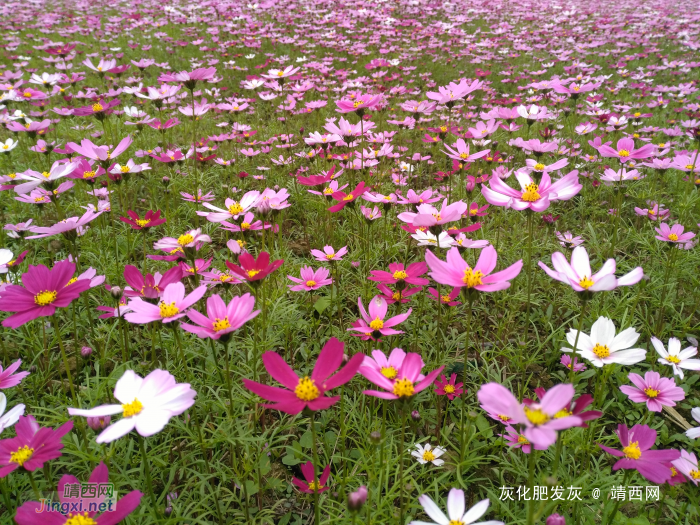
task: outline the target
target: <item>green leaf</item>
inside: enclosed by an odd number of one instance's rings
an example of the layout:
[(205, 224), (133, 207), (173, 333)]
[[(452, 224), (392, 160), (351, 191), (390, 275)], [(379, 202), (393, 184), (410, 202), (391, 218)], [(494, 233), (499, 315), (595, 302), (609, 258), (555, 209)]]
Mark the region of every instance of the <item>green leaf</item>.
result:
[(295, 455), (286, 454), (282, 459), (282, 463), (288, 466), (293, 466), (297, 465), (301, 463), (301, 460), (297, 459)]
[(318, 313), (320, 315), (330, 306), (331, 302), (330, 298), (326, 296), (323, 296), (318, 299), (314, 304), (314, 308)]
[(309, 449), (312, 448), (313, 442), (312, 435), (311, 431), (306, 431), (302, 436), (300, 440), (300, 443), (301, 447)]
[(292, 517), (292, 512), (288, 512), (279, 520), (278, 525), (287, 525), (290, 521)]

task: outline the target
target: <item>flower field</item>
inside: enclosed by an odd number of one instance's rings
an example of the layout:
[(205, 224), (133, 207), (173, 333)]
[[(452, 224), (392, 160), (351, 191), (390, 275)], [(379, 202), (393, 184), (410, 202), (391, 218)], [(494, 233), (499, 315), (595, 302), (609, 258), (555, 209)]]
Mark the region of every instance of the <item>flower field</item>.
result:
[(695, 1), (616, 2), (389, 0), (366, 2), (290, 0), (177, 2), (166, 0), (35, 0), (0, 4), (0, 383), (0, 524), (43, 525), (186, 524), (690, 525), (700, 523), (700, 357), (700, 272), (700, 22)]

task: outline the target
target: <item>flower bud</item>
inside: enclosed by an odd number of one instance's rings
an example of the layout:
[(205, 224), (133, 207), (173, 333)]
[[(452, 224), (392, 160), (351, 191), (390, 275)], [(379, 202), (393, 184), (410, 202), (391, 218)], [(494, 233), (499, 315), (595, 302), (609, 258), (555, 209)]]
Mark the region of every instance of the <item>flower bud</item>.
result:
[(357, 491), (348, 494), (347, 502), (348, 508), (351, 512), (358, 512), (362, 508), (366, 501), (368, 496), (368, 492), (366, 486), (360, 486)]
[(109, 291), (112, 296), (116, 299), (120, 299), (122, 295), (122, 291), (121, 287), (117, 286), (112, 286)]
[(83, 346), (81, 349), (81, 355), (83, 358), (87, 358), (88, 357), (92, 354), (93, 351), (91, 347), (87, 346)]
[(411, 418), (415, 421), (419, 421), (421, 418), (420, 412), (417, 410), (413, 410), (411, 413)]
[(564, 517), (560, 515), (555, 513), (546, 518), (546, 525), (566, 525), (566, 521)]
[(90, 417), (87, 418), (87, 423), (90, 428), (95, 431), (99, 431), (104, 429), (110, 424), (111, 420), (111, 416), (107, 415), (108, 416)]
[(369, 434), (370, 441), (374, 444), (378, 444), (381, 442), (382, 436), (381, 438), (381, 433), (378, 431), (374, 431)]

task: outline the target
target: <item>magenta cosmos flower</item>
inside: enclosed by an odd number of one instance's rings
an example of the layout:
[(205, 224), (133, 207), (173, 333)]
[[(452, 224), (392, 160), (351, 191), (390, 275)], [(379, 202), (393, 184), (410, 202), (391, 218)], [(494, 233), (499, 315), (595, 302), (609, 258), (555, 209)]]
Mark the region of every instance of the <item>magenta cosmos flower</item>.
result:
[(122, 413), (123, 418), (107, 427), (96, 439), (96, 443), (109, 443), (127, 434), (135, 429), (141, 436), (148, 437), (161, 431), (172, 417), (180, 415), (193, 405), (196, 392), (187, 383), (179, 384), (169, 372), (157, 368), (143, 378), (131, 370), (127, 370), (117, 382), (114, 391), (114, 397), (120, 404), (103, 405), (87, 410), (68, 407), (70, 416), (95, 417), (111, 416)]
[(431, 251), (426, 250), (426, 261), (431, 270), (429, 275), (438, 283), (456, 287), (465, 287), (484, 292), (492, 292), (506, 289), (511, 286), (510, 280), (515, 278), (520, 273), (522, 266), (522, 259), (503, 270), (492, 274), (497, 262), (497, 253), (494, 247), (489, 245), (482, 250), (476, 265), (472, 268), (461, 256), (457, 247), (451, 248), (447, 253), (445, 262), (436, 257)]
[(402, 288), (407, 284), (412, 284), (420, 286), (427, 285), (430, 280), (421, 277), (427, 270), (427, 264), (424, 262), (416, 262), (409, 264), (405, 269), (403, 263), (389, 263), (389, 272), (378, 270), (373, 270), (370, 272), (372, 276), (367, 279), (386, 284), (396, 284), (398, 288)]
[(692, 232), (688, 232), (684, 233), (684, 226), (681, 224), (676, 224), (671, 227), (665, 223), (661, 223), (659, 227), (655, 229), (658, 234), (654, 237), (658, 240), (665, 241), (671, 243), (685, 243), (694, 238), (696, 234)]
[(58, 262), (50, 270), (44, 265), (34, 266), (30, 265), (27, 272), (22, 275), (22, 280), (24, 287), (18, 285), (10, 284), (5, 287), (0, 298), (0, 311), (11, 312), (15, 313), (2, 322), (2, 326), (9, 328), (17, 328), (30, 321), (40, 317), (52, 316), (58, 307), (66, 307), (84, 291), (90, 288), (90, 280), (73, 280), (75, 269), (75, 264), (66, 260)]
[(629, 429), (621, 423), (616, 432), (623, 447), (621, 451), (599, 444), (600, 448), (612, 455), (621, 458), (613, 466), (613, 470), (623, 469), (628, 470), (636, 470), (645, 478), (653, 483), (663, 483), (672, 477), (671, 469), (662, 463), (674, 461), (680, 457), (680, 452), (673, 450), (650, 450), (656, 440), (657, 432), (646, 425), (636, 425)]
[(23, 372), (15, 373), (21, 364), (21, 359), (19, 359), (3, 370), (1, 363), (0, 366), (0, 389), (10, 388), (18, 385), (24, 378), (30, 374), (30, 372)]
[(404, 313), (385, 320), (388, 307), (385, 299), (380, 296), (376, 296), (370, 301), (368, 311), (366, 311), (362, 303), (362, 298), (358, 296), (358, 305), (361, 317), (354, 322), (351, 328), (346, 331), (356, 331), (361, 333), (352, 335), (360, 337), (364, 340), (370, 339), (374, 341), (378, 340), (382, 335), (386, 336), (404, 333), (395, 329), (391, 328), (399, 324), (408, 318), (412, 311), (411, 309)]
[(43, 467), (44, 463), (61, 456), (61, 450), (63, 446), (61, 439), (72, 429), (73, 424), (70, 420), (54, 430), (50, 428), (40, 427), (33, 416), (19, 416), (19, 422), (15, 425), (16, 437), (0, 440), (0, 478), (3, 478), (21, 466), (31, 472)]
[(519, 171), (514, 174), (521, 186), (521, 190), (517, 190), (509, 186), (498, 177), (491, 178), (489, 182), (490, 188), (482, 185), (482, 193), (485, 199), (491, 204), (519, 210), (531, 209), (536, 212), (541, 212), (549, 208), (550, 202), (557, 200), (568, 200), (578, 194), (582, 188), (578, 178), (578, 171), (574, 170), (552, 184), (549, 173), (543, 173), (541, 181), (538, 185), (527, 172)]
[(266, 252), (260, 252), (257, 259), (247, 252), (240, 254), (239, 259), (240, 267), (226, 260), (226, 266), (233, 272), (250, 282), (255, 282), (260, 281), (273, 272), (283, 264), (285, 260), (277, 260), (270, 262), (270, 254)]
[(125, 281), (129, 285), (124, 291), (124, 295), (128, 297), (141, 297), (149, 299), (154, 299), (160, 297), (168, 286), (173, 283), (180, 282), (183, 276), (181, 266), (174, 266), (161, 275), (160, 272), (143, 275), (134, 265), (126, 265), (123, 273)]
[(298, 284), (296, 285), (288, 285), (291, 291), (307, 291), (316, 290), (321, 287), (332, 283), (334, 281), (329, 276), (329, 269), (322, 267), (315, 271), (311, 266), (305, 266), (300, 269), (300, 274), (301, 278), (299, 278), (288, 275), (289, 279)]
[[(29, 501), (23, 504), (17, 511), (15, 519), (18, 525), (52, 525), (77, 524), (92, 525), (112, 525), (120, 522), (136, 509), (139, 505), (143, 494), (137, 490), (133, 490), (118, 500), (114, 508), (98, 516), (96, 511), (84, 511), (83, 513), (71, 512), (64, 514), (59, 511), (46, 508), (44, 502)], [(65, 485), (80, 485), (80, 481), (74, 476), (66, 474), (62, 476), (58, 484), (58, 494), (59, 502), (69, 508), (70, 503), (76, 503), (76, 497), (68, 498), (64, 494)], [(101, 462), (93, 471), (88, 482), (92, 484), (107, 484), (109, 480), (109, 472), (107, 466)], [(104, 496), (94, 499), (95, 503), (103, 501)]]
[(327, 409), (339, 400), (340, 396), (328, 397), (323, 394), (328, 391), (347, 383), (354, 377), (363, 361), (364, 356), (360, 354), (354, 355), (342, 369), (336, 373), (342, 362), (344, 351), (344, 344), (335, 338), (331, 338), (322, 348), (310, 377), (306, 376), (299, 378), (292, 368), (277, 353), (269, 351), (264, 353), (262, 357), (266, 369), (272, 378), (282, 384), (284, 388), (275, 387), (262, 384), (243, 378), (244, 386), (262, 398), (274, 403), (262, 405), (267, 408), (273, 408), (289, 414), (295, 415), (299, 413), (305, 408), (315, 411)]
[(469, 147), (461, 137), (452, 147), (445, 144), (444, 146), (448, 151), (441, 150), (450, 158), (464, 163), (473, 161), (486, 156), (490, 150), (484, 150), (470, 155)]
[(440, 379), (435, 381), (435, 393), (438, 395), (446, 395), (450, 401), (462, 394), (464, 391), (462, 382), (456, 384), (457, 374), (451, 374), (449, 381), (446, 378), (444, 374), (443, 374)]
[(633, 138), (622, 138), (617, 142), (616, 149), (614, 149), (608, 145), (603, 145), (598, 148), (599, 154), (603, 157), (616, 158), (623, 163), (635, 159), (642, 159), (650, 157), (655, 153), (657, 147), (653, 144), (647, 144), (636, 150)]
[(301, 492), (313, 494), (314, 493), (321, 493), (330, 489), (326, 486), (330, 473), (330, 465), (327, 465), (324, 469), (320, 477), (317, 479), (315, 475), (315, 470), (312, 462), (308, 461), (300, 467), (305, 481), (303, 481), (295, 477), (292, 478), (292, 482)]
[(147, 211), (142, 220), (136, 212), (129, 210), (127, 212), (128, 217), (120, 217), (120, 220), (130, 225), (134, 229), (138, 230), (151, 228), (164, 223), (168, 220), (161, 216), (161, 210), (154, 211), (152, 210)]
[(378, 372), (376, 367), (363, 365), (358, 371), (369, 381), (383, 389), (384, 391), (366, 390), (362, 393), (371, 396), (391, 400), (408, 398), (428, 388), (444, 368), (444, 365), (424, 376), (422, 375), (423, 361), (420, 355), (416, 353), (407, 353), (403, 359), (393, 378), (389, 377), (384, 370)]
[(338, 191), (332, 194), (332, 198), (339, 202), (327, 209), (332, 213), (340, 212), (347, 205), (352, 203), (365, 192), (365, 182), (361, 181), (352, 192), (347, 194), (341, 191)]
[(498, 383), (487, 383), (479, 389), (477, 396), (482, 407), (488, 412), (505, 416), (510, 424), (520, 424), (525, 427), (524, 434), (537, 450), (545, 450), (557, 440), (557, 431), (581, 425), (582, 421), (580, 417), (573, 415), (568, 411), (562, 412), (565, 408), (569, 407), (575, 392), (573, 386), (569, 384), (556, 385), (544, 394), (539, 403), (521, 404), (508, 389)]
[(314, 249), (310, 253), (314, 256), (316, 260), (323, 262), (332, 261), (340, 261), (347, 252), (347, 246), (340, 249), (336, 252), (331, 245), (325, 245), (323, 251)]
[(219, 295), (213, 295), (207, 299), (207, 316), (191, 308), (187, 313), (187, 317), (199, 326), (182, 323), (181, 328), (202, 338), (210, 338), (216, 340), (238, 329), (259, 314), (260, 310), (253, 311), (255, 303), (255, 297), (247, 293), (241, 296), (234, 296), (227, 305)]
[(507, 425), (505, 429), (506, 434), (499, 434), (506, 442), (508, 446), (515, 449), (519, 448), (526, 454), (530, 454), (532, 450), (532, 445), (525, 435), (519, 432), (509, 425)]
[(646, 403), (648, 410), (655, 412), (661, 412), (663, 406), (675, 406), (675, 401), (680, 401), (685, 399), (685, 393), (681, 388), (676, 386), (674, 379), (661, 377), (659, 373), (652, 371), (647, 371), (643, 379), (639, 374), (631, 373), (628, 376), (629, 380), (636, 386), (624, 385), (620, 386), (620, 390), (630, 398), (630, 400), (636, 403)]
[(175, 282), (168, 285), (165, 289), (158, 305), (147, 302), (138, 297), (134, 298), (127, 304), (132, 311), (123, 317), (129, 322), (136, 324), (143, 324), (155, 321), (160, 321), (164, 323), (169, 323), (185, 316), (186, 310), (198, 301), (207, 292), (207, 285), (202, 285), (192, 291), (189, 295), (185, 296), (185, 286), (180, 282)]
[(216, 82), (216, 67), (209, 67), (207, 68), (197, 68), (190, 72), (184, 71), (177, 73), (164, 73), (159, 76), (159, 82), (180, 82), (189, 90), (193, 90), (198, 81)]
[(570, 264), (562, 252), (555, 252), (552, 256), (553, 271), (539, 260), (538, 265), (552, 278), (569, 285), (577, 292), (592, 292), (613, 290), (619, 286), (627, 286), (634, 285), (642, 279), (643, 271), (640, 266), (619, 278), (615, 278), (616, 263), (615, 259), (608, 259), (603, 266), (597, 273), (593, 274), (590, 267), (589, 257), (584, 246), (579, 246), (573, 249)]

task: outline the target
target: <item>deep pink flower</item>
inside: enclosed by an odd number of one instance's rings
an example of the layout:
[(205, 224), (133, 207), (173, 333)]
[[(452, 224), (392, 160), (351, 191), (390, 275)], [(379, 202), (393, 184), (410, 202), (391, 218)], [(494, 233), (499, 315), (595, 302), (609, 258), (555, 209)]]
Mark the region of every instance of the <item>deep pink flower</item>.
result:
[[(115, 507), (97, 517), (97, 511), (86, 511), (82, 513), (70, 512), (64, 515), (57, 510), (52, 510), (45, 507), (45, 502), (30, 501), (23, 504), (16, 512), (15, 520), (18, 525), (61, 525), (65, 523), (80, 523), (100, 525), (112, 525), (122, 521), (139, 506), (143, 494), (137, 490), (133, 490), (118, 500)], [(59, 502), (68, 504), (77, 502), (76, 497), (70, 498), (66, 497), (64, 493), (67, 484), (80, 485), (80, 481), (74, 476), (66, 474), (62, 476), (58, 484), (58, 494)], [(89, 479), (90, 484), (107, 484), (109, 480), (109, 472), (107, 466), (101, 461), (98, 466), (94, 469)], [(93, 498), (96, 503), (104, 500), (104, 495), (99, 498)]]
[(131, 225), (132, 228), (137, 230), (146, 229), (165, 223), (168, 219), (160, 217), (161, 211), (159, 210), (155, 211), (151, 210), (147, 211), (143, 219), (135, 212), (128, 209), (127, 214), (130, 218), (120, 217), (121, 221)]
[(662, 463), (674, 461), (680, 457), (680, 452), (675, 450), (650, 450), (655, 443), (657, 436), (657, 432), (646, 425), (636, 425), (629, 429), (621, 423), (616, 432), (623, 448), (621, 451), (599, 444), (600, 448), (612, 455), (621, 458), (613, 466), (613, 470), (623, 469), (630, 470), (636, 470), (645, 478), (653, 483), (661, 484), (668, 480), (672, 475), (671, 469)]
[(508, 446), (515, 449), (519, 448), (526, 454), (530, 454), (532, 450), (532, 445), (525, 435), (517, 431), (511, 426), (507, 425), (505, 430), (506, 434), (499, 434), (506, 442)]
[[(444, 368), (444, 365), (431, 372), (426, 376), (422, 376), (423, 361), (420, 355), (416, 353), (409, 353), (402, 359), (398, 369), (393, 368), (379, 371), (374, 366), (366, 365), (367, 358), (358, 371), (371, 382), (383, 389), (385, 391), (365, 390), (363, 394), (390, 400), (405, 399), (417, 394), (431, 385)], [(396, 375), (392, 378), (392, 370), (396, 370)], [(393, 357), (397, 349), (392, 352)]]
[(21, 359), (19, 359), (3, 370), (2, 364), (0, 367), (0, 389), (10, 388), (18, 385), (24, 378), (30, 374), (28, 371), (15, 373), (21, 364)]
[(198, 326), (182, 323), (181, 328), (196, 335), (201, 338), (209, 338), (217, 340), (223, 336), (237, 330), (260, 313), (260, 309), (253, 311), (255, 303), (255, 297), (248, 293), (241, 296), (234, 296), (227, 305), (219, 295), (213, 295), (207, 299), (207, 316), (194, 309), (190, 309), (186, 316)]
[[(570, 370), (572, 365), (571, 364), (571, 357), (568, 355), (562, 355), (560, 362), (565, 367)], [(588, 368), (583, 364), (578, 362), (578, 358), (575, 357), (573, 367), (574, 365), (574, 372), (579, 372), (584, 371)]]
[(463, 163), (470, 162), (486, 156), (490, 150), (484, 150), (470, 155), (469, 147), (461, 137), (453, 145), (453, 149), (445, 143), (444, 147), (449, 151), (442, 150), (448, 157)]
[(408, 303), (409, 301), (408, 297), (420, 292), (422, 288), (420, 286), (409, 288), (398, 289), (395, 291), (383, 284), (378, 284), (377, 287), (381, 293), (381, 297), (385, 299), (388, 304), (393, 304), (399, 301), (403, 304)]
[(241, 254), (239, 258), (240, 267), (226, 260), (226, 266), (233, 272), (250, 282), (260, 281), (281, 266), (285, 260), (276, 260), (270, 263), (270, 254), (266, 252), (260, 252), (257, 259), (247, 252)]
[(182, 270), (178, 265), (171, 268), (162, 275), (158, 272), (144, 276), (134, 265), (126, 265), (124, 271), (124, 279), (131, 288), (127, 287), (124, 291), (124, 295), (128, 297), (141, 297), (149, 299), (154, 299), (161, 296), (166, 287), (170, 284), (181, 281), (182, 277)]
[(57, 262), (51, 270), (43, 265), (29, 266), (28, 271), (21, 276), (24, 287), (12, 284), (7, 285), (0, 298), (0, 311), (11, 312), (16, 312), (2, 322), (2, 326), (10, 328), (16, 328), (36, 318), (52, 316), (58, 307), (66, 307), (84, 291), (90, 288), (90, 280), (76, 280), (71, 283), (75, 270), (75, 264), (66, 260)]
[(393, 335), (403, 333), (402, 331), (394, 330), (392, 327), (401, 323), (407, 319), (413, 310), (411, 309), (402, 314), (386, 319), (388, 309), (386, 300), (380, 296), (375, 296), (369, 303), (368, 313), (362, 303), (362, 298), (358, 296), (358, 305), (361, 316), (361, 318), (352, 323), (352, 328), (348, 328), (347, 331), (361, 332), (358, 334), (352, 334), (364, 340), (370, 339), (374, 341), (378, 340), (382, 336)]
[(520, 273), (522, 266), (522, 259), (502, 271), (491, 274), (497, 264), (497, 253), (494, 247), (489, 245), (482, 250), (476, 265), (472, 268), (461, 256), (457, 247), (452, 248), (447, 252), (446, 263), (437, 258), (430, 250), (426, 250), (426, 261), (431, 270), (429, 275), (440, 284), (456, 287), (465, 287), (484, 292), (492, 292), (506, 289), (511, 286), (510, 280), (515, 278)]
[(629, 397), (632, 402), (639, 403), (646, 403), (648, 410), (655, 412), (661, 412), (663, 406), (675, 406), (675, 401), (680, 401), (685, 399), (685, 392), (679, 387), (677, 387), (674, 379), (661, 377), (659, 373), (652, 371), (647, 371), (643, 379), (639, 374), (631, 373), (628, 376), (629, 380), (636, 386), (624, 385), (620, 386), (620, 390)]
[(436, 380), (434, 384), (435, 386), (435, 393), (438, 395), (446, 395), (450, 401), (456, 397), (460, 396), (464, 391), (462, 382), (456, 384), (457, 374), (452, 373), (448, 382), (444, 374), (441, 376), (440, 380)]
[(326, 486), (330, 473), (330, 465), (327, 465), (324, 469), (320, 477), (317, 479), (315, 475), (315, 470), (312, 462), (310, 461), (300, 466), (305, 482), (295, 477), (292, 478), (292, 483), (302, 492), (311, 494), (316, 493), (321, 493), (330, 489)]
[(569, 405), (575, 393), (573, 386), (569, 384), (556, 385), (543, 395), (540, 403), (521, 404), (508, 389), (498, 383), (488, 383), (481, 386), (477, 396), (482, 407), (488, 412), (506, 416), (510, 423), (525, 425), (524, 436), (539, 450), (545, 450), (557, 440), (557, 431), (581, 425), (582, 421), (579, 416), (561, 413)]
[(460, 296), (461, 287), (454, 287), (450, 293), (446, 294), (440, 295), (436, 289), (432, 287), (428, 289), (428, 293), (430, 294), (432, 299), (438, 301), (442, 304), (445, 304), (449, 306), (456, 306), (462, 303), (456, 299)]
[(338, 191), (332, 194), (332, 198), (339, 202), (327, 209), (332, 213), (338, 212), (343, 209), (347, 205), (352, 203), (365, 192), (365, 182), (361, 181), (351, 193), (347, 194), (341, 191)]
[(300, 274), (301, 278), (298, 278), (288, 275), (289, 279), (298, 284), (296, 285), (288, 285), (291, 291), (307, 291), (316, 290), (321, 287), (332, 283), (334, 281), (329, 276), (329, 269), (322, 267), (316, 270), (309, 266), (305, 266), (300, 269)]
[(299, 413), (306, 407), (313, 411), (323, 410), (335, 404), (341, 397), (328, 397), (323, 394), (328, 391), (347, 383), (355, 376), (364, 358), (363, 354), (355, 354), (341, 370), (335, 373), (341, 365), (344, 353), (344, 344), (335, 338), (331, 338), (324, 346), (319, 355), (311, 375), (300, 378), (278, 353), (269, 351), (264, 353), (262, 357), (266, 369), (272, 378), (282, 384), (284, 388), (275, 387), (262, 384), (243, 378), (244, 385), (251, 391), (261, 397), (274, 403), (262, 405), (267, 408), (273, 408), (294, 415)]
[(15, 425), (16, 437), (0, 440), (0, 478), (3, 478), (16, 469), (22, 467), (29, 471), (34, 471), (43, 467), (44, 463), (61, 456), (61, 450), (63, 446), (61, 439), (73, 428), (73, 421), (68, 421), (55, 430), (45, 427), (40, 427), (33, 416), (19, 416), (19, 422)]
[[(573, 400), (558, 413), (554, 416), (557, 418), (572, 415), (578, 416), (582, 422), (579, 426), (585, 428), (589, 426), (584, 422), (586, 421), (596, 419), (602, 416), (602, 412), (596, 410), (584, 411), (593, 401), (593, 397), (589, 394), (584, 394)], [(534, 389), (536, 395), (540, 400), (545, 396), (546, 392), (544, 388), (539, 387)], [(531, 399), (524, 399), (525, 404), (530, 405), (534, 403)]]
[(415, 262), (410, 264), (404, 269), (404, 263), (389, 263), (389, 272), (378, 270), (373, 270), (370, 272), (372, 276), (367, 280), (388, 284), (398, 284), (397, 288), (402, 288), (407, 284), (423, 286), (428, 284), (429, 280), (420, 276), (427, 272), (427, 264), (424, 262)]

